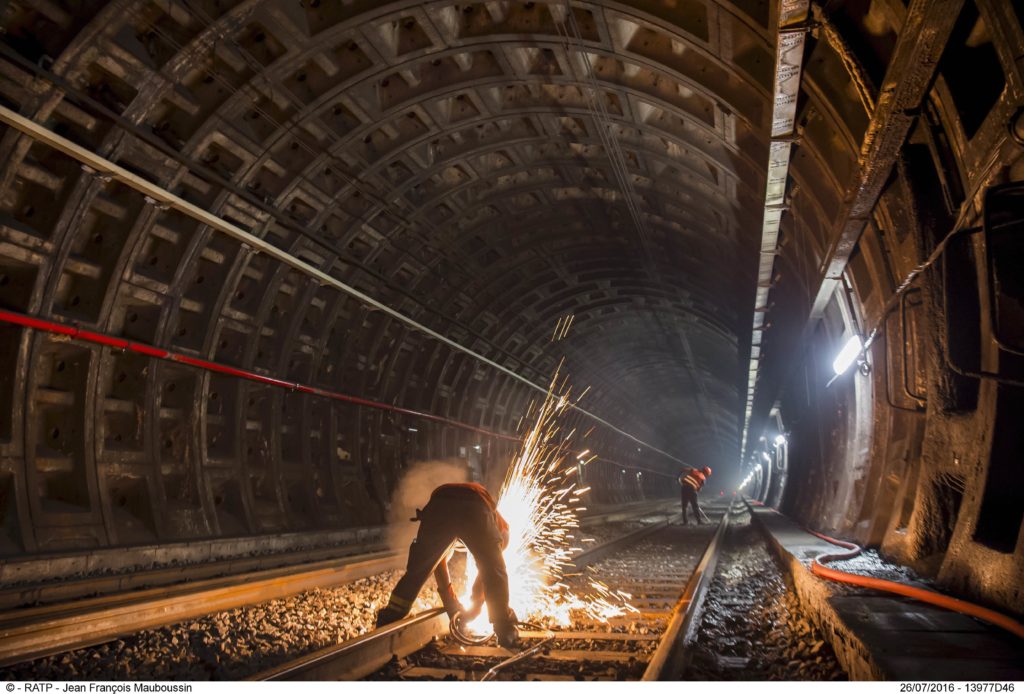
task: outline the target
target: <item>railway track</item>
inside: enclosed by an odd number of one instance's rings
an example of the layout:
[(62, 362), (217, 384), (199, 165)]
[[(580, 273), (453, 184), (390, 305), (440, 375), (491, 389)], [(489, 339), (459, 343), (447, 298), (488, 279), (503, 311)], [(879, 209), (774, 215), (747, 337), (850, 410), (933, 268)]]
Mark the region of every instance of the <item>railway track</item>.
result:
[[(118, 637), (223, 611), (253, 605), (319, 588), (330, 588), (404, 567), (404, 553), (386, 550), (339, 558), (326, 558), (324, 549), (308, 553), (296, 553), (296, 559), (308, 559), (295, 564), (251, 571), (265, 562), (281, 561), (270, 557), (162, 569), (123, 576), (100, 576), (78, 580), (78, 591), (102, 593), (124, 580), (131, 589), (49, 604), (16, 607), (0, 612), (0, 668), (106, 642)], [(585, 524), (599, 526), (653, 516), (649, 506), (645, 509), (628, 508), (595, 515), (585, 519)], [(30, 586), (9, 590), (20, 595), (32, 595)], [(668, 512), (663, 504), (654, 504), (654, 514)], [(6, 597), (13, 603), (17, 598), (13, 594)]]
[(639, 529), (583, 553), (575, 560), (580, 569), (592, 567), (595, 576), (612, 588), (629, 593), (634, 611), (604, 623), (578, 616), (565, 628), (520, 631), (523, 646), (517, 653), (489, 644), (474, 646), (461, 645), (448, 635), (448, 618), (441, 609), (430, 610), (348, 642), (306, 656), (267, 671), (253, 678), (263, 680), (343, 680), (366, 679), (443, 680), (640, 680), (679, 679), (684, 665), (683, 651), (694, 630), (728, 522), (729, 508), (711, 507), (719, 522), (696, 530), (671, 524), (671, 518)]

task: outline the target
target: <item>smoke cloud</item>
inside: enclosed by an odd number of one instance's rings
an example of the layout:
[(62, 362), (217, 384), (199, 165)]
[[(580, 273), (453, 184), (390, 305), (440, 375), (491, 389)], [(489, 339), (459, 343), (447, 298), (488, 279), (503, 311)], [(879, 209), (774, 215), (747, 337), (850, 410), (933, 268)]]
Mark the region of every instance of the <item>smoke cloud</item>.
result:
[(470, 481), (470, 470), (465, 460), (457, 458), (414, 463), (398, 483), (392, 499), (388, 515), (389, 530), (388, 535), (388, 546), (396, 550), (406, 551), (419, 530), (419, 523), (409, 521), (415, 516), (416, 509), (422, 509), (429, 499), (433, 490), (443, 484)]

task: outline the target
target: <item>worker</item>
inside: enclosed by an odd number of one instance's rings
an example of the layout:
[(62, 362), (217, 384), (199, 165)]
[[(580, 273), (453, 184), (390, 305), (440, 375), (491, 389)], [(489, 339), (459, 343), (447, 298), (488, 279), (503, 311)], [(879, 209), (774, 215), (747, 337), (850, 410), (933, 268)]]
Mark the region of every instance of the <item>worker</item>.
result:
[(682, 516), (684, 526), (688, 523), (687, 512), (687, 504), (691, 505), (694, 511), (697, 524), (703, 524), (702, 512), (698, 504), (698, 494), (712, 471), (708, 465), (701, 469), (689, 468), (680, 475), (679, 480), (681, 486)]
[(451, 619), (464, 610), (454, 591), (448, 574), (447, 561), (457, 540), (461, 540), (475, 560), (479, 575), (472, 591), (474, 604), (468, 615), (478, 614), (486, 600), (489, 617), (499, 644), (507, 648), (513, 648), (518, 641), (517, 618), (509, 606), (508, 576), (502, 551), (509, 545), (509, 525), (498, 511), (495, 500), (482, 485), (475, 483), (443, 484), (434, 490), (428, 502), (414, 519), (421, 523), (417, 536), (410, 547), (406, 572), (395, 587), (388, 603), (378, 614), (377, 627), (400, 620), (408, 614), (418, 594), (432, 571), (445, 609)]

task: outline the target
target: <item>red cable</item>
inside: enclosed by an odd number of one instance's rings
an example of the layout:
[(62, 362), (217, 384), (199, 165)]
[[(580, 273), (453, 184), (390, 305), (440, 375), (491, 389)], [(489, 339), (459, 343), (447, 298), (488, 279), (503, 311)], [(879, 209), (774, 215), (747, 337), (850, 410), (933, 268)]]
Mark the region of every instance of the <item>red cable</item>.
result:
[[(263, 384), (334, 400), (393, 412), (453, 426), (499, 439), (519, 442), (521, 437), (502, 434), (437, 415), (418, 411), (304, 384), (291, 382), (207, 360), (201, 359), (104, 334), (81, 329), (74, 325), (69, 325), (9, 311), (0, 310), (0, 321), (48, 333), (64, 335), (70, 338), (170, 361), (212, 372), (253, 381)], [(603, 458), (597, 458), (593, 461), (669, 477), (675, 476), (647, 468), (627, 465)]]
[(1020, 638), (1024, 639), (1024, 625), (1008, 616), (978, 605), (929, 590), (906, 585), (898, 582), (863, 576), (826, 567), (824, 563), (836, 560), (850, 559), (860, 554), (862, 550), (858, 545), (840, 540), (809, 530), (807, 531), (821, 539), (852, 551), (838, 554), (821, 554), (812, 561), (811, 570), (813, 574), (835, 581), (901, 595), (937, 606), (949, 610), (972, 616), (1007, 630)]
[(0, 323), (7, 323), (39, 331), (67, 336), (74, 339), (182, 364), (211, 372), (227, 375), (293, 391), (411, 416), (441, 423), (500, 439), (519, 442), (520, 437), (503, 434), (444, 417), (308, 385), (286, 381), (211, 361), (197, 358), (117, 337), (82, 329), (74, 325), (69, 325), (14, 312), (0, 310)]

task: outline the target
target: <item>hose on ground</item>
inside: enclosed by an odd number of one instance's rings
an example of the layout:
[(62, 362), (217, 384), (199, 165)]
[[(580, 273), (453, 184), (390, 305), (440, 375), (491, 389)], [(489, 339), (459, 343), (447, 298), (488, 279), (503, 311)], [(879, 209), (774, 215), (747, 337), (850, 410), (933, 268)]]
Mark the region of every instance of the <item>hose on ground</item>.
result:
[(481, 678), (481, 681), (489, 681), (494, 679), (501, 670), (518, 662), (522, 661), (535, 655), (542, 650), (555, 639), (556, 633), (539, 625), (522, 621), (517, 623), (517, 625), (537, 631), (547, 632), (546, 636), (536, 644), (518, 653), (489, 669), (485, 675)]
[(978, 605), (933, 591), (904, 584), (898, 582), (845, 572), (824, 565), (832, 561), (851, 559), (861, 554), (862, 548), (855, 544), (836, 539), (813, 531), (807, 530), (814, 536), (848, 550), (844, 552), (822, 553), (812, 561), (811, 570), (813, 574), (830, 580), (900, 595), (956, 612), (977, 618), (1008, 631), (1020, 638), (1024, 639), (1024, 624), (1006, 615)]

